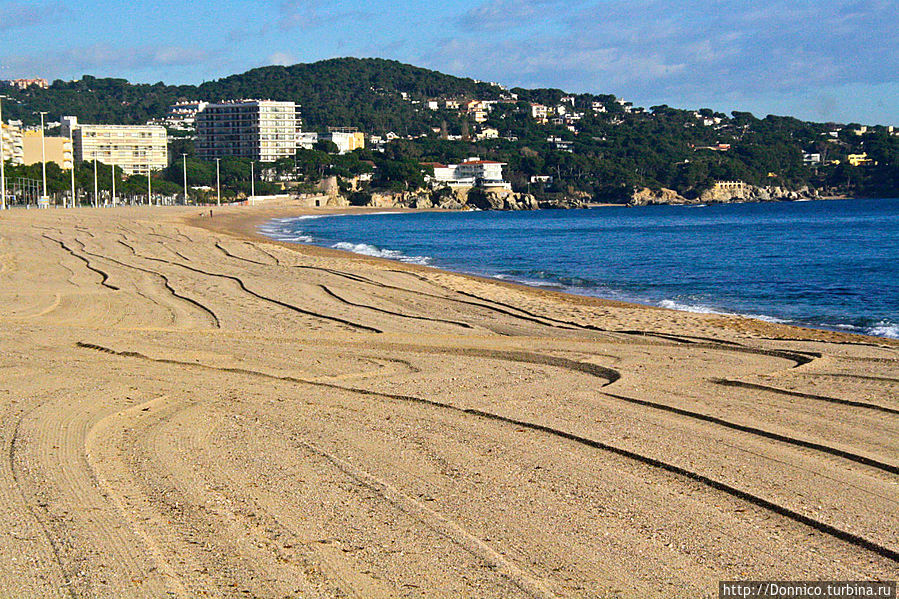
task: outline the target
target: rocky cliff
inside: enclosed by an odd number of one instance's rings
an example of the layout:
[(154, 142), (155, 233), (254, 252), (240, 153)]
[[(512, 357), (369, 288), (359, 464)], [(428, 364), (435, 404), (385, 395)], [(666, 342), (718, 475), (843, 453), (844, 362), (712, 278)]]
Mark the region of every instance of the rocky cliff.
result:
[(807, 187), (803, 187), (797, 190), (790, 190), (777, 186), (762, 186), (744, 185), (734, 189), (725, 189), (714, 187), (702, 193), (698, 199), (703, 203), (755, 202), (776, 201), (792, 201), (817, 197), (817, 193)]
[(646, 188), (635, 190), (627, 203), (628, 205), (639, 206), (661, 204), (679, 205), (725, 203), (780, 201), (793, 201), (803, 199), (811, 199), (817, 197), (817, 191), (804, 187), (797, 190), (790, 190), (777, 186), (757, 186), (745, 184), (726, 186), (716, 186), (705, 191), (696, 198), (687, 198), (670, 189), (653, 190)]
[(541, 202), (533, 195), (499, 188), (463, 188), (451, 189), (446, 187), (435, 190), (423, 189), (391, 193), (374, 193), (367, 205), (388, 208), (395, 207), (423, 209), (468, 210), (472, 209), (489, 210), (535, 210), (541, 208), (578, 208), (587, 205), (579, 198), (564, 198)]

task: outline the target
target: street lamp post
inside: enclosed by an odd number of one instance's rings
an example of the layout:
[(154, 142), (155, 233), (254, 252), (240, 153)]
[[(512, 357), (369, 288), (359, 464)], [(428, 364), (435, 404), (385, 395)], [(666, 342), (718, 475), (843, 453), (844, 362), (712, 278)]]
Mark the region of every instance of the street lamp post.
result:
[(98, 188), (97, 165), (96, 156), (93, 161), (94, 181), (94, 206), (95, 208), (99, 206), (98, 197)]
[(184, 202), (186, 206), (188, 203), (188, 195), (187, 178), (187, 174), (186, 153), (182, 153), (183, 159), (183, 169), (184, 191)]
[(111, 192), (112, 195), (111, 200), (112, 206), (116, 206), (115, 181), (116, 177), (115, 176), (115, 168), (114, 164), (110, 164), (112, 177)]
[(40, 112), (41, 120), (41, 141), (42, 169), (43, 193), (41, 199), (47, 202), (49, 206), (49, 198), (47, 194), (46, 165), (44, 130), (44, 116), (48, 113), (45, 111)]
[(75, 177), (75, 160), (74, 143), (73, 136), (72, 127), (69, 127), (70, 139), (70, 144), (72, 155), (71, 180), (72, 202), (72, 207), (75, 208), (77, 204), (76, 200)]
[(255, 184), (254, 165), (254, 161), (251, 161), (251, 198), (255, 198)]
[(220, 159), (216, 158), (216, 169), (217, 191), (217, 205), (220, 206), (221, 204), (220, 177)]
[(152, 185), (151, 181), (152, 175), (152, 169), (148, 163), (148, 175), (147, 173), (148, 181), (148, 205), (151, 206), (153, 205), (152, 200)]

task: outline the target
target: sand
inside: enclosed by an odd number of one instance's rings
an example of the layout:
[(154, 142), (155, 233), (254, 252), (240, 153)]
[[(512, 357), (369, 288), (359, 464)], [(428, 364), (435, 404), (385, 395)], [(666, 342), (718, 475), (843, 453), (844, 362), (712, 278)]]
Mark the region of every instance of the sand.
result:
[(270, 241), (255, 235), (255, 225), (291, 209), (242, 208), (217, 210), (144, 208), (12, 211), (0, 214), (0, 570), (0, 597), (717, 597), (717, 581), (731, 579), (896, 579), (899, 575), (899, 345), (894, 341), (787, 327), (743, 318), (685, 313), (558, 294), (420, 267)]

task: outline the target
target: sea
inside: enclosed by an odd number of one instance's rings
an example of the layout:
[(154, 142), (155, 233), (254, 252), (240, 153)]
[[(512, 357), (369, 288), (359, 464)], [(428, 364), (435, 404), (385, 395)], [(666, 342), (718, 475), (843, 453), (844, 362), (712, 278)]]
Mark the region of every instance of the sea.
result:
[(675, 206), (607, 207), (573, 210), (372, 213), (364, 214), (296, 217), (273, 220), (259, 227), (262, 233), (278, 240), (314, 245), (500, 279), (568, 293), (640, 303), (693, 312), (738, 314), (773, 322), (899, 338), (899, 198)]

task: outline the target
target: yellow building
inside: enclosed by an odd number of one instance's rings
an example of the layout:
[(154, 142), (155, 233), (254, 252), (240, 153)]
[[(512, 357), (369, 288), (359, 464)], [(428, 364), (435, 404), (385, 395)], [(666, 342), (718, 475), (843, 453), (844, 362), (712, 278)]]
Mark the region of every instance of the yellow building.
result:
[[(48, 163), (53, 162), (66, 170), (71, 169), (73, 165), (73, 150), (71, 142), (68, 138), (44, 136), (43, 141), (43, 154)], [(40, 131), (27, 131), (22, 134), (23, 150), (23, 164), (28, 165), (42, 162), (42, 137)]]
[(863, 153), (859, 154), (852, 154), (848, 155), (847, 160), (853, 167), (873, 165), (876, 164), (872, 159), (868, 158), (867, 153)]

